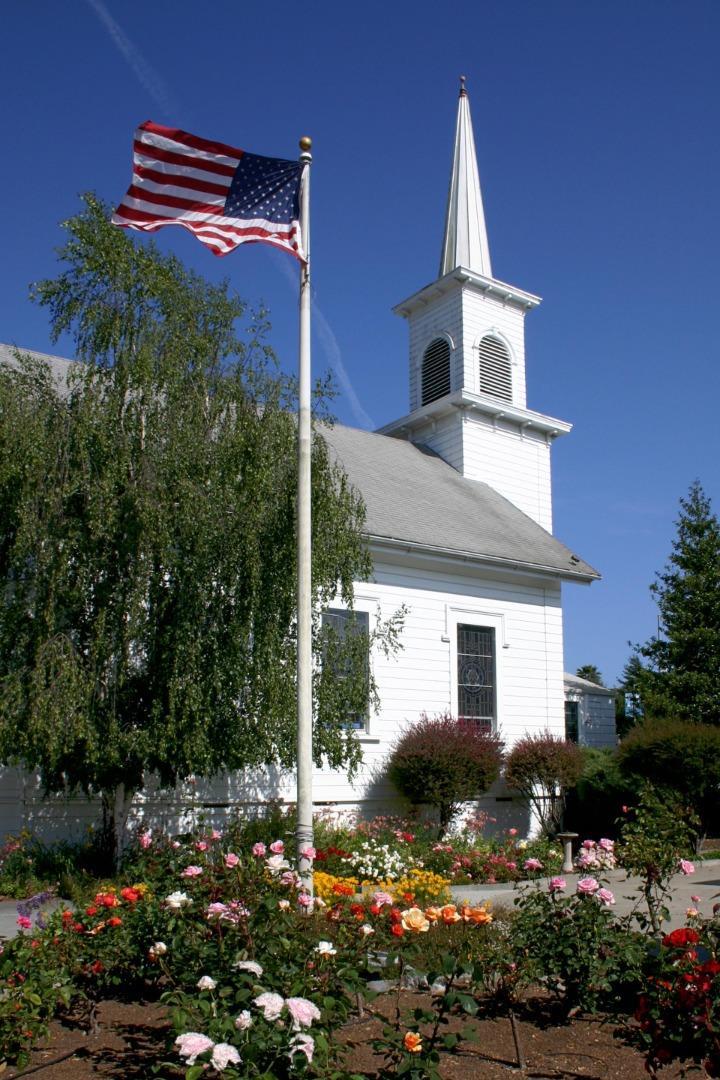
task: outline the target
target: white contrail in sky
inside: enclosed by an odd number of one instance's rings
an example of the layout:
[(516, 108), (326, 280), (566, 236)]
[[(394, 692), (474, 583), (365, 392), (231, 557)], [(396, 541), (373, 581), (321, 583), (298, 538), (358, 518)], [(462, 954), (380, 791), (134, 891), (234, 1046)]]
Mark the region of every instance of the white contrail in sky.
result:
[(108, 31), (114, 43), (144, 88), (157, 105), (166, 113), (172, 114), (174, 106), (164, 82), (142, 55), (140, 51), (130, 40), (111, 15), (102, 0), (86, 0)]
[[(343, 363), (340, 347), (334, 332), (314, 299), (312, 303), (313, 319), (313, 331), (317, 336), (330, 366), (348, 402), (352, 415), (359, 426), (373, 431), (376, 426), (374, 420), (363, 408), (349, 375)], [(297, 290), (297, 274), (293, 272), (287, 256), (271, 249), (270, 253), (288, 282)]]

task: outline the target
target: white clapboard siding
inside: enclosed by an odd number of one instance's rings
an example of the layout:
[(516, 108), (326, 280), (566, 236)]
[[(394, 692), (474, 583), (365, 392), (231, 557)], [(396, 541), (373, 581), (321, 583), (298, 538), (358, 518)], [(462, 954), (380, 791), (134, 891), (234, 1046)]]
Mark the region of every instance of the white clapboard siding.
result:
[[(317, 769), (313, 780), (316, 804), (345, 809), (361, 806), (369, 813), (390, 808), (396, 797), (382, 776), (385, 759), (398, 733), (425, 712), (432, 714), (455, 709), (454, 637), (457, 622), (494, 626), (496, 633), (498, 710), (501, 733), (508, 747), (526, 732), (548, 729), (560, 733), (564, 728), (560, 587), (550, 579), (504, 581), (462, 568), (424, 568), (420, 559), (376, 557), (373, 581), (356, 585), (357, 607), (385, 620), (403, 605), (408, 609), (400, 639), (402, 648), (395, 656), (374, 655), (371, 660), (379, 691), (380, 707), (370, 718), (368, 734), (361, 736), (364, 764), (351, 782), (343, 770)], [(294, 802), (294, 776), (271, 769), (186, 785), (174, 793), (160, 791), (151, 783), (135, 801), (131, 822), (159, 823), (174, 830), (186, 829), (202, 814), (212, 823), (222, 822), (234, 809), (250, 814), (269, 801)], [(27, 827), (46, 837), (65, 835), (80, 838), (98, 818), (99, 807), (83, 798), (44, 800), (35, 780), (8, 769), (0, 781), (0, 832), (9, 833)], [(500, 789), (482, 801), (483, 808), (504, 821), (522, 812)]]

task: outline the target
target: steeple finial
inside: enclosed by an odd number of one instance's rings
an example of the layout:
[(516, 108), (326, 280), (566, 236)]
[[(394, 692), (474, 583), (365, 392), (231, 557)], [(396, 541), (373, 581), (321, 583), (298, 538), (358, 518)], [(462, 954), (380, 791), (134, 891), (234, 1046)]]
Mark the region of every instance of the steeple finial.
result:
[(440, 268), (440, 277), (461, 266), (487, 277), (492, 277), (489, 249), (482, 200), (468, 96), (465, 86), (466, 76), (460, 76), (460, 90), (452, 171), (447, 206), (444, 238)]

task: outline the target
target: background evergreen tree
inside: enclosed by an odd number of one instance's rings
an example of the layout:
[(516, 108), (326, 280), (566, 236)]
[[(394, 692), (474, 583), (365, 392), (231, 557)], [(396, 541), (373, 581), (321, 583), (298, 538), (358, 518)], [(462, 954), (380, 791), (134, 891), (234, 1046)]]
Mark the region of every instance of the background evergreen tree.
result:
[[(167, 786), (187, 777), (267, 764), (294, 765), (296, 735), (295, 668), (296, 557), (295, 552), (296, 433), (293, 383), (279, 374), (263, 337), (264, 317), (252, 317), (224, 285), (212, 286), (171, 257), (109, 225), (107, 208), (90, 195), (83, 212), (66, 223), (69, 238), (59, 254), (65, 269), (56, 278), (34, 286), (35, 299), (49, 311), (54, 335), (73, 333), (77, 359), (66, 384), (58, 388), (45, 365), (26, 359), (0, 373), (0, 760), (40, 770), (46, 790), (98, 793), (119, 838), (131, 798), (152, 772)], [(314, 649), (319, 662), (324, 647), (319, 612), (338, 593), (351, 605), (353, 580), (367, 578), (372, 565), (361, 535), (365, 508), (316, 431), (313, 443), (313, 539)], [(398, 620), (392, 620), (361, 641), (359, 633), (332, 644), (334, 663), (316, 664), (314, 760), (353, 769), (361, 749), (345, 718), (365, 712), (375, 691), (366, 656), (374, 639), (390, 650), (397, 644)]]
[(640, 672), (641, 699), (647, 713), (658, 716), (671, 715), (697, 722), (720, 724), (720, 525), (700, 484), (697, 480), (690, 488), (687, 498), (681, 500), (676, 536), (668, 564), (650, 588), (658, 603), (660, 633), (639, 649), (639, 655), (647, 660), (647, 672)]

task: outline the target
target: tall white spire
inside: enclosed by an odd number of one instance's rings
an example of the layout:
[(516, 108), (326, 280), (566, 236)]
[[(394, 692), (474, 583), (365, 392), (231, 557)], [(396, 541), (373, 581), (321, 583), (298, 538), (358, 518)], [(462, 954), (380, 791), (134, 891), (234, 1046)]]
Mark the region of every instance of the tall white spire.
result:
[(462, 75), (458, 108), (453, 163), (447, 206), (444, 238), (440, 268), (440, 277), (461, 266), (487, 277), (492, 277), (492, 273), (468, 96), (465, 87), (465, 77)]

